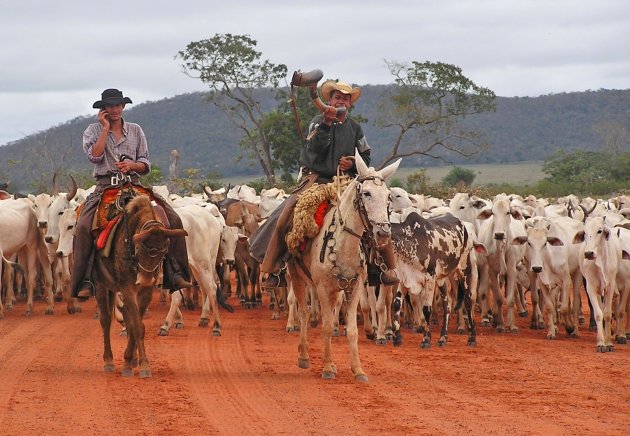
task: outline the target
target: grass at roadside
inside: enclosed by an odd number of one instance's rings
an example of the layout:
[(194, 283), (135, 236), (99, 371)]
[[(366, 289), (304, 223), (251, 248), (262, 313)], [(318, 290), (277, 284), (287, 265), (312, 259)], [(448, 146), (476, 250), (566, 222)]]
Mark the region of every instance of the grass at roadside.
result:
[[(457, 166), (474, 171), (476, 176), (473, 183), (474, 186), (481, 186), (491, 184), (496, 184), (507, 183), (515, 185), (531, 185), (543, 179), (546, 175), (542, 171), (542, 162), (523, 162), (511, 164), (486, 164), (464, 165)], [(454, 168), (452, 166), (434, 167), (426, 168), (426, 173), (432, 183), (437, 183)], [(413, 173), (420, 169), (400, 168), (393, 177), (403, 180)]]
[[(473, 185), (478, 186), (507, 183), (515, 185), (530, 185), (534, 184), (546, 176), (542, 171), (542, 162), (531, 161), (509, 164), (487, 164), (457, 165), (460, 167), (474, 171), (476, 176)], [(430, 179), (431, 183), (436, 184), (453, 169), (453, 165), (448, 166), (424, 168), (427, 175)], [(224, 183), (233, 185), (249, 183), (254, 180), (260, 180), (261, 176), (256, 177), (233, 177), (223, 178)], [(423, 168), (399, 168), (393, 178), (403, 181), (410, 175), (423, 169)]]

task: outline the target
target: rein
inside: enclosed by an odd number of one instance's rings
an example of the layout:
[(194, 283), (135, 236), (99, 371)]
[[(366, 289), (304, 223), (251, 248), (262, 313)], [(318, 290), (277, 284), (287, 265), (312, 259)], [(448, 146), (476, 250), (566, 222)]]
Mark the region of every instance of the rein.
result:
[[(168, 251), (169, 244), (166, 244), (165, 248), (161, 249), (155, 248), (148, 248), (145, 244), (141, 242), (140, 245), (148, 256), (153, 259), (158, 257), (162, 258)], [(140, 230), (140, 232), (156, 227), (164, 227), (164, 224), (159, 221), (155, 220), (149, 220), (145, 222)], [(145, 268), (136, 257), (137, 266), (142, 270), (148, 273), (152, 273), (157, 270), (161, 263), (157, 262), (155, 266), (151, 269)]]
[[(143, 271), (149, 273), (154, 273), (159, 267), (161, 263), (157, 262), (155, 267), (149, 269), (142, 265), (136, 255), (135, 248), (133, 241), (133, 235), (129, 225), (129, 217), (125, 206), (127, 201), (131, 198), (135, 197), (136, 195), (131, 184), (127, 183), (121, 190), (124, 195), (120, 196), (120, 204), (117, 203), (117, 207), (121, 209), (123, 214), (123, 220), (125, 224), (125, 238), (124, 240), (127, 252), (127, 255), (131, 262), (131, 268), (134, 273), (138, 273), (138, 268)], [(164, 249), (150, 248), (141, 242), (140, 246), (143, 250), (150, 258), (163, 257), (168, 250), (168, 243)], [(164, 227), (163, 223), (154, 219), (143, 222), (140, 232), (156, 227)]]

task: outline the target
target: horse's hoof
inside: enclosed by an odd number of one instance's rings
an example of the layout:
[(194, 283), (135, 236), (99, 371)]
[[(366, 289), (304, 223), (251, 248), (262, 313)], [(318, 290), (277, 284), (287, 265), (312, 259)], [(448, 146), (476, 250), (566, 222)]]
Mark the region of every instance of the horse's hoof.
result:
[(497, 327), (496, 330), (497, 333), (504, 333), (505, 331), (506, 330), (502, 327)]
[(209, 319), (207, 318), (201, 318), (199, 321), (198, 326), (201, 327), (207, 327), (209, 324)]
[(376, 338), (376, 334), (372, 332), (373, 333), (366, 333), (366, 338), (371, 341), (374, 341)]
[(328, 380), (335, 379), (335, 373), (331, 371), (327, 371), (322, 373), (322, 378)]
[(162, 326), (158, 332), (158, 336), (168, 336), (169, 334), (169, 330), (163, 327)]
[(627, 340), (625, 335), (623, 336), (617, 336), (615, 339), (618, 344), (627, 344)]
[(174, 326), (177, 329), (183, 329), (184, 327), (184, 323), (182, 322), (176, 322)]
[(550, 340), (555, 340), (556, 338), (556, 336), (552, 334), (548, 334), (550, 335), (547, 335), (547, 339)]
[(477, 340), (469, 339), (467, 343), (468, 346), (472, 347), (476, 347), (477, 344), (476, 341)]
[(26, 310), (26, 312), (25, 313), (27, 317), (31, 317), (33, 313), (32, 310)]
[(490, 322), (487, 320), (482, 320), (481, 325), (480, 323), (481, 327), (488, 327), (490, 326)]
[(387, 345), (387, 339), (381, 338), (377, 338), (376, 340), (376, 344), (379, 345), (383, 346)]
[(63, 296), (61, 295), (55, 295), (54, 297), (54, 301), (56, 302), (60, 302), (63, 301)]
[(279, 314), (277, 313), (272, 313), (271, 318), (271, 320), (279, 320), (280, 318)]
[(287, 327), (286, 330), (289, 333), (293, 333), (297, 331), (297, 328), (293, 326), (289, 326), (291, 327)]
[[(335, 337), (339, 337), (339, 330), (340, 329), (336, 328), (334, 330), (333, 328), (332, 336)], [(369, 335), (368, 338), (369, 340)]]
[(445, 339), (441, 339), (439, 340), (438, 341), (438, 345), (439, 347), (443, 347), (446, 346), (447, 342), (447, 340)]
[(141, 369), (139, 372), (139, 377), (142, 378), (148, 378), (152, 377), (152, 374), (150, 369)]
[(111, 373), (113, 373), (115, 370), (114, 364), (112, 363), (108, 363), (104, 365), (104, 372)]
[(54, 313), (53, 309), (51, 308), (47, 308), (45, 311), (45, 315), (53, 315)]
[(312, 320), (310, 323), (310, 324), (312, 328), (316, 328), (318, 325), (318, 321), (316, 320)]
[(310, 366), (309, 360), (307, 359), (298, 358), (298, 367), (302, 369), (308, 369)]
[(526, 310), (522, 312), (518, 312), (520, 313), (518, 314), (520, 317), (527, 318), (529, 315), (527, 310)]
[(510, 333), (511, 333), (515, 334), (518, 333), (518, 327), (514, 326), (510, 327)]
[(431, 347), (431, 343), (429, 342), (423, 342), (425, 341), (421, 342), (420, 347), (424, 349), (427, 349)]
[(359, 374), (355, 375), (355, 381), (363, 383), (367, 383), (368, 381), (368, 376), (365, 374)]
[(533, 330), (538, 330), (538, 325), (535, 323), (531, 323), (530, 325), (530, 329)]
[(216, 337), (222, 336), (221, 335), (221, 333), (219, 329), (213, 329), (212, 335)]
[(121, 375), (124, 377), (132, 377), (133, 375), (133, 369), (131, 368), (123, 368), (122, 372), (121, 370)]

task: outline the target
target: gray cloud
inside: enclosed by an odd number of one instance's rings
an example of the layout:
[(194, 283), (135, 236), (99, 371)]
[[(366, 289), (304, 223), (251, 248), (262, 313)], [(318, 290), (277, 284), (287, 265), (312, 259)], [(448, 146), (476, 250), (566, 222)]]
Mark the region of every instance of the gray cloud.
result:
[(119, 87), (137, 103), (208, 89), (201, 82), (183, 75), (174, 56), (190, 42), (212, 37), (216, 33), (248, 34), (257, 41), (263, 58), (275, 63), (286, 63), (289, 70), (321, 68), (326, 76), (360, 84), (383, 84), (393, 82), (383, 60), (406, 62), (429, 60), (447, 62), (460, 66), (467, 77), (503, 96), (535, 96), (552, 93), (605, 89), (630, 89), (630, 59), (627, 55), (627, 42), (630, 38), (630, 3), (624, 0), (515, 0), (369, 1), (351, 0), (331, 5), (303, 1), (251, 0), (217, 4), (201, 0), (160, 1), (132, 0), (119, 4), (65, 0), (63, 9), (53, 2), (22, 0), (18, 2), (4, 2), (0, 19), (0, 58), (3, 66), (0, 72), (0, 145), (83, 115), (93, 114), (92, 104), (106, 87)]

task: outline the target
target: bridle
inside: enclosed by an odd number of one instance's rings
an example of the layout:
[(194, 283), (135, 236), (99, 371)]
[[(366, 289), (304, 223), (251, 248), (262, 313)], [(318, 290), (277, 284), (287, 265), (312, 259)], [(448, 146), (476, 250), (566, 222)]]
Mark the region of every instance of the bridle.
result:
[[(375, 244), (373, 233), (374, 227), (376, 227), (382, 230), (386, 233), (391, 233), (391, 224), (389, 221), (379, 222), (373, 220), (369, 218), (363, 199), (362, 195), (363, 182), (371, 180), (378, 186), (382, 186), (385, 182), (383, 178), (379, 176), (371, 175), (372, 176), (360, 177), (357, 179), (356, 192), (354, 203), (355, 210), (357, 210), (365, 228), (368, 232), (368, 237), (371, 242)], [(391, 198), (388, 198), (387, 211), (387, 216), (389, 217), (391, 213)]]
[[(343, 291), (347, 301), (351, 299), (353, 290), (357, 284), (359, 271), (364, 268), (365, 258), (365, 254), (363, 250), (359, 250), (360, 261), (356, 274), (352, 277), (347, 277), (342, 274), (341, 269), (337, 264), (337, 254), (335, 251), (336, 244), (334, 236), (337, 229), (336, 218), (339, 217), (339, 224), (344, 231), (368, 243), (372, 253), (377, 253), (376, 258), (382, 263), (384, 263), (378, 253), (373, 231), (374, 227), (378, 227), (389, 233), (392, 225), (388, 222), (378, 222), (370, 219), (362, 197), (362, 185), (365, 181), (372, 180), (379, 186), (384, 184), (384, 179), (379, 176), (371, 175), (364, 177), (359, 177), (355, 186), (355, 193), (353, 203), (354, 210), (358, 212), (362, 224), (365, 230), (363, 234), (361, 235), (345, 225), (343, 218), (339, 212), (339, 207), (335, 210), (331, 221), (324, 235), (324, 241), (320, 255), (320, 261), (323, 262), (325, 251), (328, 248), (327, 259), (332, 264), (331, 273), (335, 278), (339, 289)], [(391, 207), (391, 199), (388, 199), (388, 217)]]
[[(149, 273), (154, 273), (159, 267), (163, 258), (168, 251), (170, 243), (170, 239), (166, 239), (166, 243), (163, 248), (149, 247), (142, 242), (136, 245), (134, 254), (135, 260), (134, 264), (143, 271)], [(140, 250), (146, 255), (152, 259), (159, 258), (154, 267), (152, 268), (148, 268), (142, 265), (138, 259), (137, 254)], [(140, 232), (157, 227), (164, 227), (164, 224), (156, 220), (149, 220), (142, 225)]]
[[(155, 274), (161, 264), (161, 261), (169, 250), (170, 240), (167, 241), (163, 248), (148, 247), (144, 242), (140, 242), (137, 246), (133, 243), (133, 235), (129, 225), (129, 217), (123, 203), (122, 210), (125, 226), (125, 244), (132, 271), (137, 274), (139, 269), (150, 274)], [(153, 267), (147, 267), (141, 264), (137, 255), (141, 251), (151, 259), (160, 258)], [(164, 224), (157, 220), (151, 219), (144, 222), (139, 232), (149, 230), (156, 227), (160, 227), (164, 228)], [(129, 189), (127, 194), (131, 197), (136, 196), (130, 184)]]

